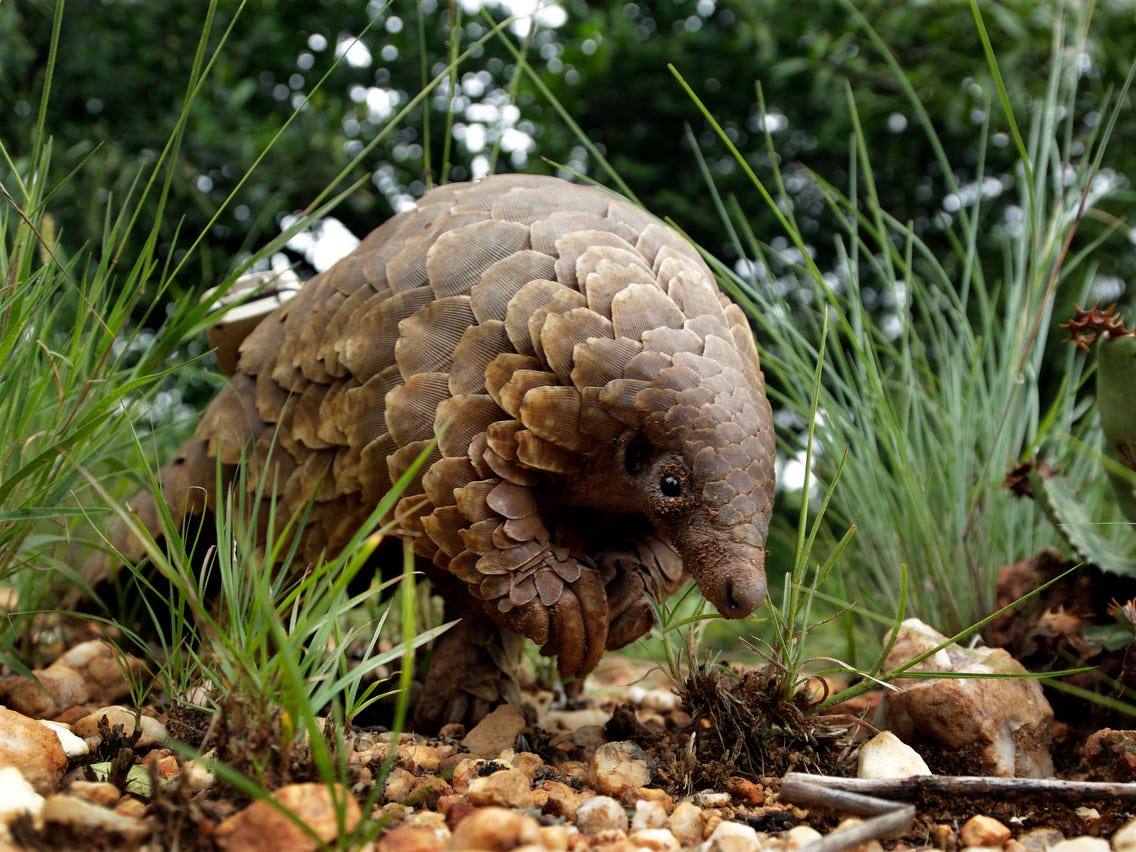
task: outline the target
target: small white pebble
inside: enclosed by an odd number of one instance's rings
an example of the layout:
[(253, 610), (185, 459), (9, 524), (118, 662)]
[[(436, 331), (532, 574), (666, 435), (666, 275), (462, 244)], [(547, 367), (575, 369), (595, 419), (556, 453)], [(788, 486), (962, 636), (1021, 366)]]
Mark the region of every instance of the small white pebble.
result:
[(597, 795), (583, 802), (577, 810), (575, 819), (575, 823), (580, 832), (590, 835), (595, 835), (605, 831), (615, 830), (626, 833), (629, 826), (628, 816), (619, 802), (608, 796)]
[(1111, 841), (1112, 849), (1116, 852), (1136, 852), (1136, 819), (1133, 819), (1117, 831), (1113, 836)]
[(704, 817), (700, 808), (689, 802), (680, 802), (674, 809), (668, 820), (671, 831), (678, 837), (681, 843), (685, 845), (702, 840), (704, 827)]
[(1050, 847), (1048, 852), (1110, 852), (1110, 842), (1102, 838), (1089, 836), (1080, 836), (1065, 840)]
[(59, 740), (65, 754), (70, 759), (86, 757), (90, 752), (89, 746), (84, 739), (74, 734), (68, 725), (50, 720), (37, 720), (43, 725), (53, 731)]
[(665, 828), (668, 824), (666, 811), (662, 801), (640, 800), (636, 802), (635, 812), (632, 818), (630, 830), (636, 832), (651, 829)]
[(710, 790), (696, 792), (690, 797), (690, 801), (694, 804), (702, 808), (718, 808), (727, 807), (731, 804), (732, 800), (729, 793), (721, 792)]
[(4, 827), (0, 833), (6, 833), (6, 828), (20, 813), (29, 813), (37, 823), (44, 806), (44, 798), (40, 796), (15, 767), (5, 767), (0, 770), (0, 826)]
[(751, 852), (761, 846), (757, 832), (752, 827), (736, 822), (723, 821), (714, 830), (704, 846), (705, 852)]
[(629, 839), (637, 849), (645, 849), (654, 852), (676, 852), (682, 847), (669, 829), (663, 828), (652, 828), (632, 832)]
[(797, 825), (780, 836), (786, 850), (793, 850), (801, 848), (811, 843), (821, 840), (823, 836), (817, 829), (807, 825)]
[(642, 748), (632, 742), (609, 742), (596, 749), (591, 762), (591, 773), (600, 792), (614, 796), (619, 796), (631, 789), (648, 785), (651, 780), (652, 772), (649, 760)]
[(862, 746), (858, 758), (858, 777), (864, 779), (900, 778), (932, 774), (924, 759), (911, 747), (902, 741), (891, 731), (882, 731)]

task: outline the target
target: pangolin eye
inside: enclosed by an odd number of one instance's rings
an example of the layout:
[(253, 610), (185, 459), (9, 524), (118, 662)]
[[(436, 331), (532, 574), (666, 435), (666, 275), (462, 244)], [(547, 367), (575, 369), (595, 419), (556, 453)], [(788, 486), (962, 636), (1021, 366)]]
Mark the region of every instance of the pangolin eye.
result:
[(670, 498), (677, 498), (682, 496), (683, 491), (682, 482), (679, 477), (672, 474), (665, 474), (659, 481), (659, 489), (663, 496)]

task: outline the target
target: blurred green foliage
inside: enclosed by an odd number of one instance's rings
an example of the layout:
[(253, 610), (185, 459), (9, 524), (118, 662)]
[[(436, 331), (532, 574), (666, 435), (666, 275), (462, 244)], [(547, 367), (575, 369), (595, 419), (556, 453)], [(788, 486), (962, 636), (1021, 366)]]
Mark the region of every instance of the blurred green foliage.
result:
[[(991, 101), (997, 97), (968, 2), (862, 0), (856, 7), (836, 0), (672, 0), (601, 3), (566, 0), (527, 31), (524, 23), (505, 30), (539, 77), (650, 210), (673, 217), (703, 245), (730, 256), (687, 139), (703, 146), (723, 193), (740, 192), (758, 236), (775, 241), (778, 229), (666, 68), (671, 62), (692, 84), (761, 175), (770, 172), (760, 130), (769, 121), (797, 218), (823, 266), (831, 251), (825, 207), (809, 172), (846, 187), (850, 163), (849, 88), (856, 101), (885, 208), (901, 221), (911, 220), (932, 245), (952, 206), (925, 134), (866, 25), (875, 30), (909, 77), (965, 187), (978, 171), (980, 127), (991, 113), (994, 147), (1005, 159), (985, 162), (986, 182), (974, 190), (996, 198), (1012, 185), (1013, 141)], [(208, 233), (208, 245), (192, 259), (179, 284), (193, 292), (218, 281), (254, 249), (279, 233), (279, 216), (306, 208), (336, 179), (361, 183), (335, 214), (359, 235), (386, 219), (397, 200), (420, 195), (430, 181), (461, 179), (484, 167), (494, 145), (504, 141), (496, 169), (552, 170), (542, 157), (604, 179), (582, 145), (499, 39), (491, 38), (426, 99), (428, 116), (418, 109), (358, 164), (348, 165), (397, 109), (406, 103), (458, 53), (508, 14), (501, 4), (345, 0), (266, 0), (251, 5), (218, 0), (204, 42), (212, 69), (190, 112), (189, 131), (176, 162), (169, 217), (163, 227), (164, 251), (176, 251), (190, 234)], [(69, 0), (46, 121), (55, 141), (55, 168), (66, 176), (99, 149), (51, 200), (64, 242), (76, 246), (101, 234), (103, 218), (166, 141), (187, 99), (186, 85), (211, 7), (197, 0), (150, 4), (119, 0)], [(54, 4), (48, 0), (8, 0), (0, 8), (0, 138), (17, 162), (27, 158), (44, 78)], [(1010, 96), (1023, 121), (1043, 93), (1054, 20), (1064, 5), (1010, 0), (980, 5)], [(1136, 25), (1130, 2), (1098, 2), (1080, 63), (1083, 120), (1091, 127), (1108, 95), (1127, 73)], [(1104, 165), (1122, 176), (1133, 172), (1133, 118), (1126, 112)], [(1094, 272), (1101, 276), (1127, 276), (1133, 264), (1119, 252)], [(987, 205), (992, 227), (1005, 227), (1007, 200)], [(307, 104), (274, 143), (274, 135), (306, 96)], [(336, 65), (336, 57), (359, 34), (361, 46)], [(1120, 195), (1114, 213), (1126, 218), (1131, 195)], [(228, 41), (214, 57), (209, 50), (229, 28)], [(243, 176), (265, 149), (269, 154), (246, 181)], [(767, 112), (759, 112), (756, 83), (761, 85)]]

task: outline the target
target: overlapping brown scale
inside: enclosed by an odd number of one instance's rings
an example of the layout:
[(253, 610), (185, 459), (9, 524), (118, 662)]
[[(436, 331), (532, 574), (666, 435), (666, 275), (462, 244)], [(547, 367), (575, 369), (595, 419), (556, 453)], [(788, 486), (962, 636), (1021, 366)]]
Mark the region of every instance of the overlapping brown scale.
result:
[(358, 531), (361, 518), (366, 518), (371, 512), (359, 499), (357, 494), (337, 498), (322, 507), (321, 522), (325, 532), (326, 543), (321, 556), (341, 551)]
[(258, 438), (250, 454), (249, 474), (245, 481), (245, 489), (248, 494), (262, 489), (268, 492), (281, 487), (295, 471), (298, 466), (296, 459), (281, 446), (277, 440), (276, 430), (266, 429)]
[(489, 508), (506, 519), (514, 519), (523, 518), (538, 513), (539, 508), (531, 490), (511, 482), (504, 481), (497, 484), (486, 496), (486, 503)]
[(323, 396), (319, 409), (315, 414), (318, 438), (328, 445), (344, 446), (348, 443), (345, 427), (349, 420), (347, 413), (348, 407), (347, 392), (361, 385), (352, 377), (345, 380), (335, 382), (328, 386), (327, 393)]
[(611, 307), (613, 329), (616, 336), (638, 341), (644, 332), (661, 327), (682, 328), (687, 317), (667, 294), (653, 284), (631, 284), (613, 297)]
[(540, 356), (531, 329), (530, 322), (537, 311), (554, 303), (563, 310), (584, 305), (585, 301), (582, 294), (568, 289), (558, 282), (549, 280), (534, 280), (525, 285), (513, 296), (507, 307), (505, 317), (506, 333), (515, 351), (520, 354)]
[(574, 363), (570, 377), (573, 384), (580, 389), (591, 387), (596, 388), (602, 387), (612, 380), (623, 377), (627, 364), (644, 349), (641, 342), (621, 338), (617, 339), (598, 338), (588, 341), (574, 350)]
[(505, 330), (504, 320), (490, 320), (468, 327), (454, 350), (449, 382), (450, 392), (455, 396), (462, 394), (477, 394), (486, 391), (485, 374), (487, 366), (500, 354), (511, 351), (512, 347)]
[(600, 391), (599, 400), (603, 408), (613, 417), (619, 420), (627, 426), (637, 428), (642, 425), (642, 416), (636, 405), (636, 399), (639, 393), (651, 386), (649, 381), (637, 379), (617, 379), (607, 383)]
[[(337, 347), (346, 329), (360, 313), (366, 303), (376, 296), (376, 292), (370, 285), (359, 287), (345, 298), (327, 323), (324, 332), (316, 342), (317, 354), (329, 376), (336, 378), (342, 378), (348, 375), (347, 366), (340, 359)], [(389, 291), (384, 290), (384, 295), (389, 295)]]
[(255, 384), (253, 379), (239, 372), (206, 408), (195, 431), (195, 435), (204, 442), (210, 457), (219, 458), (226, 464), (239, 464), (247, 448), (251, 447), (265, 425), (255, 413)]
[(398, 250), (386, 262), (386, 278), (392, 291), (398, 293), (428, 285), (427, 256), (430, 248), (437, 239), (450, 230), (462, 227), (485, 219), (485, 213), (471, 213), (451, 214), (444, 206), (431, 205), (419, 213), (415, 218), (424, 219), (412, 234), (406, 234)]
[(596, 251), (598, 247), (606, 246), (634, 252), (633, 245), (621, 236), (608, 230), (585, 230), (565, 233), (556, 240), (557, 259), (555, 264), (557, 280), (564, 285), (576, 289), (581, 289), (582, 282), (577, 276), (577, 263), (584, 254)]
[(439, 445), (444, 456), (460, 456), (464, 457), (472, 441), (477, 434), (486, 430), (492, 423), (508, 417), (489, 394), (468, 394), (454, 397), (444, 401), (438, 406), (435, 421), (435, 430), (439, 436)]
[(433, 505), (438, 507), (456, 504), (455, 491), (480, 478), (469, 459), (465, 457), (444, 457), (432, 465), (423, 475), (422, 484), (425, 494)]
[(493, 396), (502, 409), (515, 419), (520, 419), (523, 401), (525, 397), (533, 388), (558, 385), (558, 379), (557, 374), (542, 370), (522, 369), (515, 371)]
[(729, 328), (729, 333), (738, 351), (743, 354), (747, 362), (752, 365), (751, 373), (757, 387), (764, 390), (764, 378), (758, 366), (758, 355), (754, 336), (750, 327), (749, 321), (742, 310), (735, 303), (729, 302), (724, 307), (724, 312)]
[[(644, 283), (653, 281), (656, 277), (648, 263), (639, 252), (618, 246), (604, 245), (596, 245), (591, 247), (578, 256), (576, 263), (576, 279), (583, 284), (585, 289), (588, 278), (598, 273), (598, 277), (601, 281), (606, 275), (622, 271), (626, 273), (628, 282), (633, 281)], [(589, 293), (589, 305), (593, 297)]]
[[(336, 495), (336, 488), (331, 474), (336, 452), (332, 450), (318, 450), (307, 454), (299, 468), (299, 486), (302, 497), (319, 502), (325, 502), (333, 499)], [(294, 511), (296, 507), (288, 507)]]
[(362, 314), (337, 348), (339, 358), (357, 379), (364, 382), (393, 362), (395, 347), (399, 337), (399, 323), (421, 308), (430, 304), (434, 298), (433, 293), (428, 286), (423, 286), (399, 293), (372, 305), (369, 301)]
[(702, 339), (690, 329), (665, 327), (646, 331), (642, 336), (642, 341), (644, 349), (670, 356), (680, 352), (702, 353), (704, 345)]
[(362, 495), (362, 484), (360, 480), (360, 468), (361, 456), (358, 450), (347, 447), (340, 447), (336, 454), (333, 466), (333, 475), (336, 481), (337, 493)]
[(689, 318), (682, 326), (697, 334), (703, 340), (710, 336), (715, 336), (727, 338), (732, 337), (730, 326), (720, 314), (706, 314)]
[(520, 417), (526, 428), (540, 438), (575, 453), (581, 453), (595, 448), (596, 440), (582, 431), (580, 424), (581, 406), (580, 392), (573, 386), (545, 386), (534, 388), (526, 393), (521, 406)]
[(672, 356), (663, 352), (645, 349), (627, 362), (623, 370), (623, 376), (628, 379), (653, 381), (660, 371), (670, 366), (673, 360)]
[[(642, 265), (618, 263), (605, 258), (598, 261), (593, 270), (580, 274), (579, 278), (583, 283), (583, 289), (586, 295), (588, 307), (610, 319), (611, 315), (611, 302), (616, 294), (633, 283), (650, 283), (654, 277)], [(623, 250), (609, 247), (609, 251), (618, 252)], [(584, 258), (592, 258), (594, 254), (590, 253)], [(579, 265), (583, 266), (583, 257)]]
[(528, 320), (528, 336), (532, 344), (536, 357), (544, 364), (550, 363), (544, 349), (544, 339), (543, 332), (546, 320), (554, 316), (566, 314), (576, 310), (582, 310), (592, 314), (595, 321), (607, 326), (604, 336), (610, 336), (610, 324), (606, 319), (587, 308), (584, 296), (577, 291), (560, 286), (550, 291), (551, 297), (546, 303), (534, 309)]
[[(440, 191), (440, 196), (454, 211), (483, 211), (487, 213), (500, 196), (516, 188), (521, 188), (547, 186), (547, 179), (540, 176), (515, 173), (495, 175), (490, 179), (470, 184), (458, 184), (451, 187), (443, 187)], [(447, 200), (446, 192), (452, 193)]]
[(530, 540), (535, 540), (546, 546), (549, 542), (548, 531), (539, 513), (534, 513), (521, 518), (509, 518), (495, 530), (494, 543), (498, 532), (502, 533), (515, 542)]
[(427, 255), (426, 270), (430, 285), (438, 298), (469, 293), (470, 289), (480, 281), (483, 272), (491, 265), (529, 247), (529, 226), (520, 223), (488, 219), (443, 233), (431, 247)]
[[(268, 362), (267, 376), (285, 392), (293, 394), (301, 392), (306, 386), (309, 380), (304, 377), (298, 368), (285, 357), (278, 357), (273, 361)], [(281, 352), (286, 352), (289, 345), (288, 336), (288, 328), (285, 324), (285, 336), (281, 343)]]
[(293, 395), (272, 380), (269, 372), (259, 373), (253, 380), (256, 384), (254, 404), (257, 416), (267, 423), (277, 423), (280, 419), (287, 404)]
[(717, 313), (720, 309), (717, 291), (710, 285), (705, 277), (687, 270), (683, 270), (672, 276), (660, 275), (660, 279), (666, 282), (667, 293), (687, 317)]
[(516, 435), (525, 428), (518, 420), (506, 420), (497, 422), (491, 425), (486, 433), (489, 448), (507, 459), (516, 459)]
[(704, 360), (717, 365), (721, 368), (730, 367), (741, 373), (755, 370), (754, 361), (744, 359), (731, 338), (727, 339), (714, 335), (708, 335), (705, 339), (702, 355)]
[[(333, 461), (333, 453), (323, 457), (322, 453), (313, 453), (301, 459), (297, 459), (298, 464), (283, 485), (280, 494), (277, 511), (283, 517), (293, 516), (298, 517), (305, 511), (308, 503), (317, 501), (316, 492), (324, 473), (329, 472)], [(331, 496), (329, 491), (326, 496)]]
[(334, 445), (320, 438), (318, 433), (321, 408), (329, 386), (312, 381), (301, 394), (294, 398), (291, 419), (292, 430), (295, 438), (307, 447), (313, 449), (325, 449)]
[(365, 445), (360, 453), (358, 476), (363, 497), (374, 503), (383, 497), (393, 484), (388, 469), (387, 458), (397, 450), (398, 446), (388, 432), (384, 432)]
[(430, 537), (443, 553), (450, 557), (456, 556), (466, 548), (460, 532), (466, 523), (456, 505), (448, 505), (437, 508), (429, 515), (422, 518), (422, 525), (425, 532)]
[(403, 376), (407, 378), (417, 374), (448, 371), (452, 364), (454, 350), (465, 332), (475, 321), (468, 295), (442, 297), (425, 305), (399, 324), (399, 339), (395, 347), (395, 359)]
[(497, 261), (483, 271), (479, 280), (470, 290), (472, 308), (478, 321), (484, 323), (490, 320), (505, 320), (507, 305), (519, 290), (531, 281), (553, 279), (555, 275), (555, 259), (546, 254), (531, 250), (523, 250)]
[(379, 292), (389, 291), (390, 287), (387, 277), (387, 263), (401, 248), (407, 237), (421, 230), (422, 226), (414, 227), (412, 217), (392, 217), (365, 236), (353, 253), (361, 259), (362, 275), (372, 291)]
[(479, 554), (467, 549), (449, 561), (445, 568), (456, 577), (469, 585), (471, 591), (478, 595), (483, 576), (476, 566)]
[(613, 325), (609, 319), (588, 307), (578, 307), (564, 312), (548, 314), (540, 328), (540, 349), (544, 360), (564, 384), (571, 384), (576, 347), (597, 338), (613, 339)]
[(556, 258), (559, 254), (558, 241), (567, 234), (590, 231), (612, 233), (631, 244), (638, 236), (625, 225), (602, 214), (578, 210), (564, 209), (534, 223), (530, 226), (530, 238), (533, 249)]
[[(665, 372), (666, 376), (662, 378), (662, 383), (678, 390), (699, 385), (716, 388), (720, 385), (706, 381), (720, 375), (728, 365), (704, 354), (681, 352), (675, 354), (672, 359), (674, 367)], [(720, 383), (727, 388), (737, 387), (737, 383)], [(671, 379), (671, 376), (685, 376), (681, 379)], [(714, 336), (708, 336), (707, 341), (715, 340)], [(692, 374), (686, 378), (686, 373)]]
[[(496, 546), (494, 542), (494, 534), (501, 524), (501, 519), (491, 513), (489, 516), (468, 525), (461, 533), (462, 538), (470, 552), (480, 555), (493, 551)], [(491, 564), (485, 568), (487, 573), (505, 573), (505, 569), (498, 564)]]
[[(510, 409), (504, 405), (501, 394), (502, 389), (518, 371), (539, 369), (540, 363), (534, 356), (515, 353), (504, 353), (495, 358), (485, 369), (485, 387), (488, 392), (507, 413)], [(509, 412), (514, 418), (518, 415), (514, 412)]]
[(279, 381), (287, 389), (292, 390), (295, 380), (289, 376), (301, 376), (298, 366), (300, 340), (306, 326), (305, 319), (318, 310), (318, 306), (331, 291), (324, 276), (316, 276), (304, 285), (292, 299), (279, 309), (283, 324), (284, 335), (276, 355), (273, 373), (280, 376)]
[(481, 466), (485, 469), (487, 473), (525, 486), (536, 486), (544, 483), (544, 475), (542, 471), (524, 466), (516, 460), (515, 446), (510, 457), (502, 456), (490, 448), (484, 449), (478, 459)]
[(402, 384), (402, 379), (397, 365), (391, 364), (361, 385), (345, 390), (343, 403), (347, 418), (344, 425), (349, 445), (358, 449), (365, 446), (388, 430), (385, 416), (386, 396), (389, 392)]
[(673, 251), (681, 255), (698, 257), (696, 250), (676, 231), (654, 218), (640, 230), (635, 245), (635, 249), (651, 262), (653, 268), (660, 254), (665, 248)]
[(581, 404), (579, 419), (579, 428), (581, 433), (595, 439), (593, 445), (610, 441), (616, 437), (624, 428), (624, 424), (613, 417), (606, 411), (600, 401), (601, 387), (592, 386), (579, 389)]
[(579, 462), (578, 454), (543, 439), (526, 429), (517, 433), (517, 459), (526, 466), (551, 473), (564, 474), (571, 473), (577, 469)]
[(634, 243), (640, 234), (650, 225), (658, 222), (658, 218), (637, 205), (622, 198), (613, 197), (608, 199), (608, 208), (605, 218), (615, 226), (626, 230), (627, 233), (636, 235), (628, 240)]
[(493, 218), (528, 224), (541, 220), (569, 205), (576, 209), (584, 210), (601, 216), (606, 213), (607, 203), (603, 197), (590, 192), (577, 193), (572, 191), (572, 185), (568, 185), (563, 193), (559, 192), (555, 193), (550, 192), (547, 183), (542, 182), (534, 186), (513, 188), (492, 200), (491, 211)]
[(400, 446), (416, 441), (433, 438), (434, 416), (438, 406), (449, 397), (447, 373), (420, 373), (407, 379), (406, 383), (395, 387), (386, 395), (386, 420), (391, 437)]
[[(387, 464), (391, 480), (396, 483), (409, 471), (414, 471), (403, 492), (407, 495), (423, 494), (424, 490), (421, 483), (424, 473), (435, 463), (441, 459), (441, 452), (429, 438), (417, 441), (413, 441), (401, 446), (387, 457)], [(420, 464), (418, 460), (424, 456), (424, 460)]]
[(175, 521), (186, 514), (199, 514), (203, 509), (206, 498), (203, 490), (194, 478), (201, 465), (214, 463), (207, 456), (206, 444), (198, 438), (191, 438), (180, 447), (172, 462), (161, 473), (162, 490), (175, 514)]
[(239, 346), (238, 370), (250, 376), (256, 376), (266, 371), (267, 365), (275, 360), (283, 341), (284, 335), (283, 321), (278, 312), (263, 319)]
[(489, 519), (497, 520), (497, 516), (488, 507), (485, 501), (490, 491), (498, 484), (499, 480), (491, 479), (476, 481), (454, 491), (456, 504), (464, 517), (471, 523)]
[(297, 350), (293, 363), (303, 376), (310, 381), (326, 384), (334, 378), (325, 365), (319, 354), (329, 324), (341, 305), (347, 301), (347, 295), (330, 287), (325, 287), (327, 294), (325, 298), (319, 305), (319, 309), (300, 333)]

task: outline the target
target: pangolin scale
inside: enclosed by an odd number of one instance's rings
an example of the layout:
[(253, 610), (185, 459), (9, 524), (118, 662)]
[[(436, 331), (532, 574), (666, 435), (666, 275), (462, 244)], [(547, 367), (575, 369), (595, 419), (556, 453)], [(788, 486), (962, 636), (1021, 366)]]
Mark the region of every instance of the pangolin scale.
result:
[[(742, 311), (719, 292), (707, 266), (689, 243), (659, 219), (606, 191), (547, 177), (506, 175), (436, 189), (371, 233), (352, 254), (305, 284), (293, 300), (267, 317), (244, 341), (233, 379), (205, 410), (195, 433), (162, 472), (163, 495), (176, 521), (212, 508), (244, 459), (278, 486), (277, 513), (308, 513), (299, 544), (305, 560), (340, 551), (387, 491), (439, 437), (394, 513), (446, 602), (448, 615), (465, 619), (436, 649), (417, 716), (428, 723), (484, 711), (495, 696), (467, 685), (480, 656), (504, 664), (488, 647), (495, 622), (541, 644), (567, 677), (593, 670), (604, 650), (628, 643), (648, 631), (654, 619), (646, 594), (663, 598), (692, 574), (704, 595), (728, 618), (748, 615), (765, 598), (764, 549), (774, 485), (772, 420), (752, 331)], [(114, 542), (128, 557), (141, 555), (121, 529)], [(142, 500), (139, 517), (156, 529), (156, 513)]]

